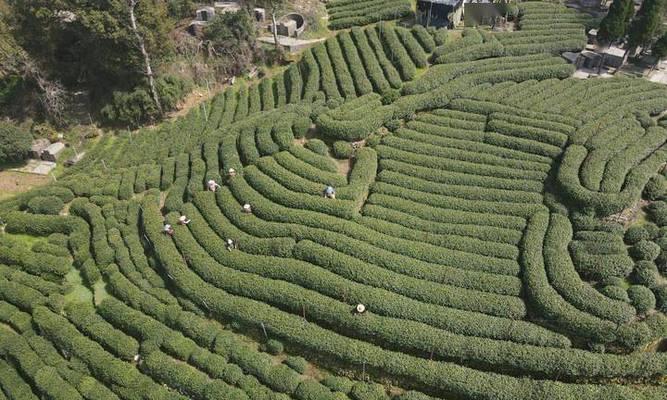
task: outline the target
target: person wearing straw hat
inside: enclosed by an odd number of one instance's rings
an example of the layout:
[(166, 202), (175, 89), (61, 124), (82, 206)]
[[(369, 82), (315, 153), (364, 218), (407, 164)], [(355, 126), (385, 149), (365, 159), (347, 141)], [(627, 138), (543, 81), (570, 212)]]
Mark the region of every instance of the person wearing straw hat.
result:
[(178, 224), (182, 225), (186, 225), (190, 223), (192, 221), (186, 217), (188, 216), (183, 215), (181, 216), (180, 216), (178, 220)]
[(324, 191), (324, 193), (323, 193), (325, 198), (334, 199), (336, 198), (336, 193), (335, 189), (331, 186), (327, 186)]
[(252, 208), (250, 204), (249, 203), (245, 203), (242, 208), (242, 211), (247, 214), (252, 214)]
[(171, 236), (173, 236), (174, 232), (174, 230), (172, 226), (170, 224), (166, 223), (163, 228), (163, 232), (168, 235)]
[(355, 310), (356, 314), (358, 314), (360, 315), (365, 313), (366, 311), (366, 306), (360, 303), (356, 305)]
[(215, 192), (220, 186), (218, 183), (211, 179), (207, 182), (207, 186), (209, 191)]

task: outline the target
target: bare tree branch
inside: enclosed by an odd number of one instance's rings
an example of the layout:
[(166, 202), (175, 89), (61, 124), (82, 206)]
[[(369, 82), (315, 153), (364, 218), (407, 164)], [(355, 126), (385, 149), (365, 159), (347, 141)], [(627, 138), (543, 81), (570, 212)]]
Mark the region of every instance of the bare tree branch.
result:
[(138, 45), (144, 59), (145, 69), (145, 74), (148, 78), (149, 84), (153, 99), (160, 114), (163, 114), (163, 110), (159, 98), (155, 84), (154, 74), (151, 65), (149, 53), (146, 49), (144, 38), (141, 35), (138, 30), (134, 11), (138, 3), (138, 0), (128, 0), (128, 5), (129, 7), (131, 28), (137, 40)]

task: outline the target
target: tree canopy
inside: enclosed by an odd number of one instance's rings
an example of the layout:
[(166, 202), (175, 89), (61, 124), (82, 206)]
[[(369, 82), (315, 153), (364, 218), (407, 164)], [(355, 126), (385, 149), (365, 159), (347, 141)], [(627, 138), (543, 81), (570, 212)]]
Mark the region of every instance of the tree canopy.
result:
[[(99, 95), (107, 95), (111, 88), (132, 88), (142, 81), (143, 60), (136, 42), (136, 38), (130, 28), (129, 8), (126, 0), (99, 0), (94, 2), (78, 0), (8, 0), (13, 10), (12, 16), (16, 39), (39, 63), (49, 66), (50, 74), (68, 86), (74, 86), (85, 82)], [(140, 1), (135, 11), (141, 34), (153, 59), (160, 60), (168, 56), (172, 51), (168, 35), (169, 27), (166, 1)]]
[(601, 22), (598, 32), (598, 40), (602, 43), (608, 44), (621, 39), (626, 35), (627, 31), (628, 25), (634, 13), (634, 4), (633, 0), (614, 0), (607, 15), (605, 17)]
[(656, 58), (656, 62), (658, 62), (666, 57), (667, 57), (667, 33), (665, 33), (656, 41), (652, 47), (652, 55)]
[(665, 0), (644, 0), (636, 16), (631, 23), (628, 34), (628, 42), (631, 47), (644, 46), (650, 44), (662, 22)]
[(9, 121), (0, 121), (0, 164), (2, 164), (20, 161), (27, 157), (32, 142), (30, 134), (24, 131)]
[(233, 13), (224, 13), (215, 17), (207, 26), (204, 32), (204, 36), (210, 47), (210, 53), (220, 56), (217, 67), (225, 73), (237, 74), (246, 69), (253, 60), (255, 49), (256, 51), (256, 34), (253, 20), (246, 10), (241, 10)]

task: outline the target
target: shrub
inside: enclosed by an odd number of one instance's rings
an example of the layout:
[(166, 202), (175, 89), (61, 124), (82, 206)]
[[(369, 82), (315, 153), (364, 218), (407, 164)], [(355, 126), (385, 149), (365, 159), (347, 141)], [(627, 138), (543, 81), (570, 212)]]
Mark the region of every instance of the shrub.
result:
[(440, 29), (436, 29), (430, 28), (432, 34), (434, 39), (435, 44), (438, 46), (442, 46), (443, 45), (447, 42), (448, 30), (444, 28)]
[(405, 48), (401, 42), (397, 33), (396, 29), (383, 22), (376, 26), (376, 29), (391, 57), (391, 59), (404, 81), (408, 81), (414, 78), (416, 74), (416, 66)]
[(59, 197), (53, 196), (40, 196), (32, 198), (28, 203), (27, 206), (29, 212), (36, 214), (58, 215), (64, 206), (63, 200)]
[(302, 357), (290, 356), (288, 356), (284, 362), (287, 365), (298, 373), (303, 374), (306, 370), (308, 366), (308, 362)]
[(350, 33), (346, 32), (341, 32), (336, 36), (338, 40), (355, 86), (357, 94), (361, 96), (369, 93), (373, 91), (373, 87), (368, 77), (358, 51), (351, 37)]
[(637, 310), (638, 314), (644, 314), (650, 310), (655, 308), (656, 304), (656, 299), (654, 295), (651, 290), (644, 286), (637, 285), (633, 285), (628, 288), (627, 292), (632, 305)]
[(292, 398), (303, 400), (336, 400), (335, 395), (324, 386), (313, 380), (305, 380), (300, 383), (295, 392)]
[(32, 138), (30, 134), (9, 121), (0, 121), (0, 164), (23, 161), (27, 156), (31, 148)]
[(400, 91), (396, 89), (389, 89), (382, 93), (382, 96), (381, 101), (383, 105), (387, 105), (391, 104), (395, 101), (401, 97)]
[(430, 400), (432, 399), (428, 396), (422, 393), (414, 391), (409, 391), (397, 397), (396, 400)]
[(410, 2), (405, 0), (375, 0), (360, 2), (352, 2), (344, 0), (332, 0), (327, 3), (327, 10), (330, 16), (329, 21), (329, 29), (334, 30), (338, 30), (348, 28), (356, 25), (360, 26), (370, 24), (378, 21), (396, 19), (412, 14)]
[(657, 309), (663, 313), (667, 313), (667, 284), (662, 284), (654, 289), (654, 293), (656, 298), (656, 303)]
[(667, 190), (667, 186), (665, 182), (665, 177), (660, 175), (656, 175), (651, 177), (644, 188), (643, 193), (643, 197), (649, 200), (653, 201), (657, 200), (661, 198), (665, 195), (665, 191)]
[[(160, 117), (157, 107), (147, 88), (140, 86), (131, 91), (119, 91), (113, 92), (111, 100), (101, 111), (102, 117), (107, 123), (123, 126), (136, 127), (148, 121), (154, 121)], [(190, 89), (191, 85), (187, 82), (172, 76), (159, 77), (156, 81), (156, 85), (162, 106), (165, 111), (173, 109), (176, 105)]]
[(365, 31), (357, 27), (353, 27), (351, 32), (352, 38), (363, 63), (366, 72), (375, 92), (382, 93), (390, 88), (390, 84), (385, 76), (379, 61), (370, 45), (367, 37)]
[(433, 37), (429, 31), (423, 26), (419, 24), (417, 24), (412, 27), (412, 33), (425, 51), (429, 53), (432, 52), (436, 45), (435, 41)]
[(657, 285), (659, 277), (659, 273), (656, 264), (650, 261), (639, 261), (635, 266), (632, 277), (634, 282), (641, 285), (651, 288)]
[(283, 345), (280, 341), (273, 339), (269, 339), (264, 345), (265, 350), (270, 354), (274, 355), (278, 355), (284, 351), (284, 347)]
[(378, 384), (359, 382), (355, 383), (350, 393), (351, 399), (356, 400), (384, 400), (388, 399), (383, 386)]
[(333, 145), (333, 153), (335, 158), (340, 159), (348, 159), (353, 155), (354, 151), (350, 143), (345, 141), (336, 141)]
[(301, 116), (296, 118), (295, 118), (292, 124), (292, 128), (293, 134), (295, 138), (303, 138), (310, 129), (312, 124), (311, 120), (307, 117)]
[(402, 125), (401, 120), (397, 119), (393, 119), (391, 120), (386, 122), (385, 125), (385, 126), (389, 131), (394, 132), (395, 132), (402, 127)]
[(356, 97), (356, 91), (353, 79), (339, 43), (336, 37), (326, 40), (325, 45), (327, 49), (329, 58), (342, 96), (346, 98), (351, 98)]
[(649, 234), (643, 225), (634, 225), (629, 227), (625, 233), (624, 238), (625, 243), (632, 245), (639, 243), (641, 241), (650, 240)]
[(627, 293), (627, 290), (622, 287), (618, 286), (609, 285), (601, 288), (600, 292), (611, 299), (620, 301), (629, 302), (630, 300)]
[(329, 388), (333, 391), (347, 394), (351, 391), (354, 384), (351, 380), (345, 377), (332, 375), (328, 375), (320, 382)]
[(316, 153), (324, 156), (328, 156), (329, 154), (329, 149), (327, 145), (322, 141), (318, 139), (310, 139), (304, 146), (304, 147)]
[(660, 227), (667, 226), (667, 202), (663, 201), (658, 201), (651, 204), (647, 209), (648, 212), (653, 221)]
[(653, 240), (657, 239), (660, 235), (660, 228), (655, 224), (651, 222), (646, 222), (643, 226), (646, 231), (648, 234), (648, 238), (649, 240)]
[(631, 247), (629, 250), (630, 255), (636, 260), (645, 260), (652, 261), (656, 259), (659, 255), (661, 250), (659, 246), (653, 242), (646, 240), (641, 240)]
[(334, 110), (318, 115), (316, 122), (323, 134), (334, 139), (340, 139), (348, 141), (355, 141), (367, 138), (387, 121), (391, 119), (394, 111), (393, 106), (383, 106), (377, 94), (370, 94), (347, 102), (342, 106)]
[(382, 140), (382, 137), (379, 135), (373, 135), (366, 141), (367, 145), (371, 147), (374, 147), (380, 144)]

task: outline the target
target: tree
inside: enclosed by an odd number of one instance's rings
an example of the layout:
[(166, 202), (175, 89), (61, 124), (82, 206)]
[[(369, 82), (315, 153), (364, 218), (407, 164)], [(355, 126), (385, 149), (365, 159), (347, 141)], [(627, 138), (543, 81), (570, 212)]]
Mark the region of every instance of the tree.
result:
[(667, 33), (665, 33), (653, 44), (652, 49), (652, 54), (656, 59), (656, 64), (658, 63), (667, 56)]
[(633, 0), (614, 0), (608, 13), (601, 22), (597, 37), (599, 42), (605, 44), (609, 44), (624, 38), (626, 34), (629, 23), (634, 13), (634, 4)]
[(253, 60), (256, 47), (256, 35), (254, 23), (251, 17), (245, 9), (234, 13), (226, 13), (216, 16), (206, 27), (204, 31), (204, 39), (206, 44), (209, 49), (209, 56), (222, 56), (218, 59), (220, 68), (225, 73), (235, 75), (243, 71)]
[[(47, 74), (49, 80), (62, 82), (65, 87), (76, 88), (83, 86), (90, 88), (92, 100), (97, 101), (108, 99), (113, 92), (119, 90), (131, 90), (138, 86), (148, 87), (145, 61), (137, 35), (138, 32), (151, 62), (158, 64), (172, 53), (172, 42), (169, 38), (170, 22), (165, 1), (112, 0), (83, 1), (79, 0), (9, 0), (13, 33), (18, 43)], [(133, 13), (137, 29), (130, 21)]]
[(196, 2), (193, 0), (168, 0), (167, 4), (169, 15), (174, 18), (180, 19), (189, 17), (191, 18), (196, 10)]
[(31, 147), (32, 142), (30, 134), (22, 130), (14, 124), (8, 121), (0, 121), (0, 164), (15, 162), (21, 161), (26, 158)]
[(59, 82), (48, 79), (42, 68), (27, 53), (16, 41), (4, 18), (7, 14), (8, 8), (5, 3), (0, 1), (0, 13), (3, 17), (0, 21), (0, 79), (5, 80), (17, 79), (37, 88), (37, 96), (47, 117), (57, 124), (64, 122), (64, 117), (67, 92)]
[(162, 115), (163, 111), (156, 88), (154, 76), (149, 53), (148, 53), (144, 39), (137, 27), (137, 22), (135, 14), (135, 10), (139, 0), (128, 0), (129, 16), (131, 29), (137, 41), (137, 44), (144, 60), (145, 71), (146, 77), (147, 77), (153, 100), (159, 113)]
[(640, 8), (629, 29), (628, 42), (629, 46), (628, 50), (635, 49), (639, 46), (645, 47), (650, 45), (662, 22), (662, 16), (664, 8), (664, 0), (644, 0)]

